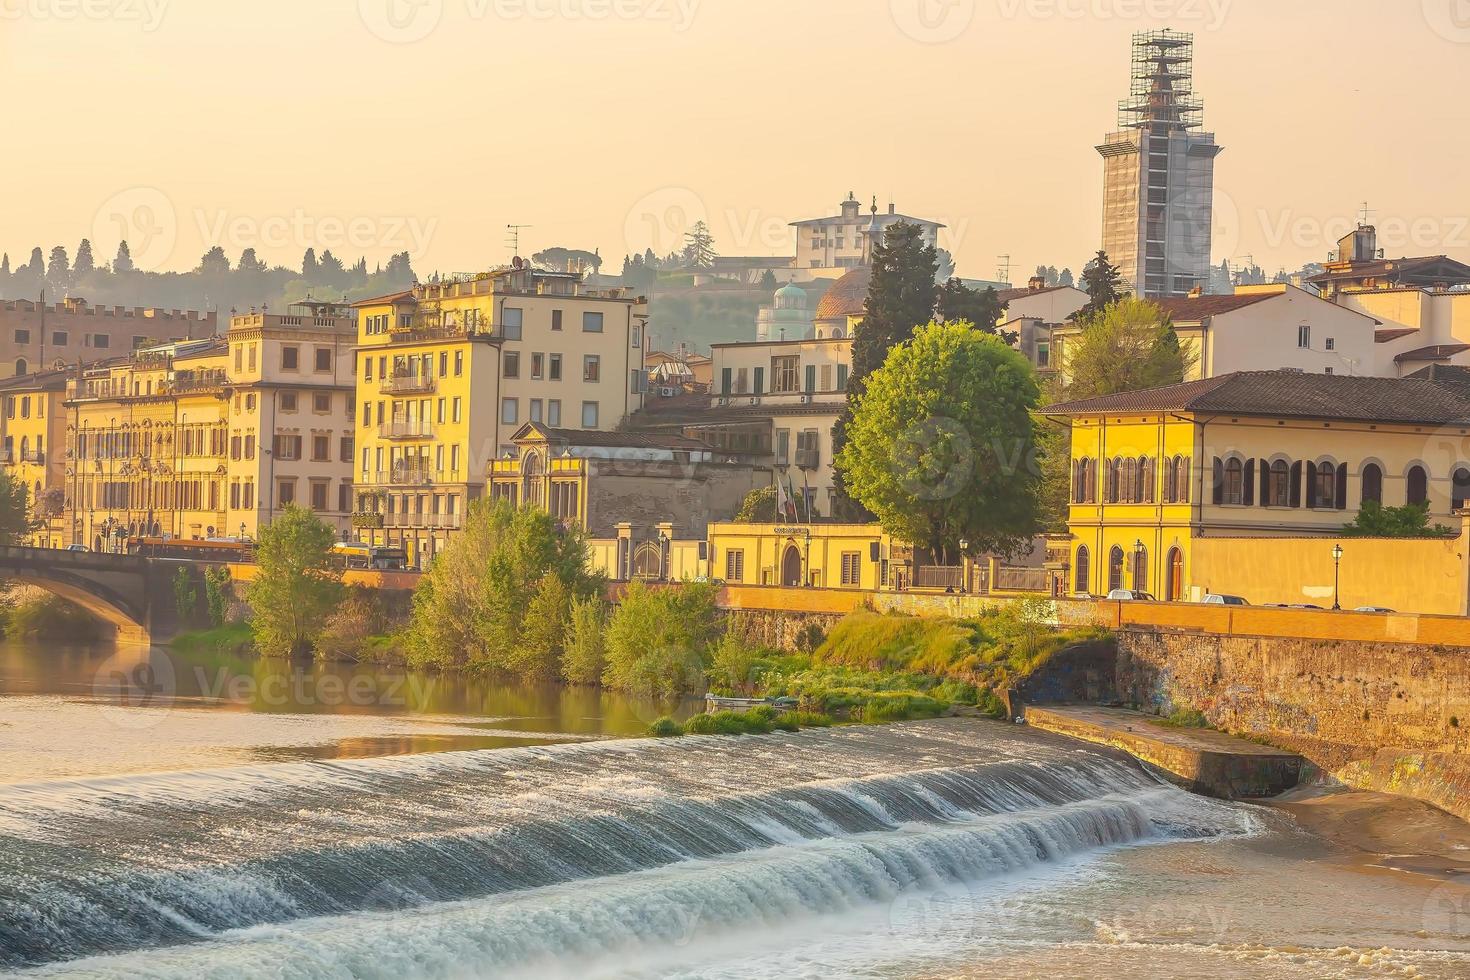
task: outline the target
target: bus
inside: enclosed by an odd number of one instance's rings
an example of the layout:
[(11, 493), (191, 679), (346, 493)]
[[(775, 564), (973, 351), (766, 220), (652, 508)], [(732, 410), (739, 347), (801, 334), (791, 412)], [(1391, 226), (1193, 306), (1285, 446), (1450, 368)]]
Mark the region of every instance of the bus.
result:
[(405, 548), (396, 546), (373, 546), (363, 542), (339, 542), (333, 546), (332, 553), (343, 562), (343, 567), (349, 569), (400, 570), (407, 568), (408, 556)]
[(129, 538), (125, 545), (129, 554), (145, 557), (223, 563), (238, 563), (253, 561), (253, 549), (249, 543), (236, 539), (224, 538), (190, 539), (145, 536)]

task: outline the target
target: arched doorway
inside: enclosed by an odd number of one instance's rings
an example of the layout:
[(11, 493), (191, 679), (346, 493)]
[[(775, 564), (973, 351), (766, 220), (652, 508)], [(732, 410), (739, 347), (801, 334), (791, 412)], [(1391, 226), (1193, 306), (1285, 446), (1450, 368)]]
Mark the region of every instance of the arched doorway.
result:
[(1079, 546), (1076, 556), (1076, 561), (1074, 587), (1076, 593), (1084, 596), (1090, 593), (1090, 554), (1087, 545)]
[(529, 453), (525, 458), (523, 465), (523, 471), (524, 489), (521, 497), (526, 506), (543, 507), (544, 465), (541, 455), (534, 453)]
[(790, 543), (784, 551), (781, 566), (781, 585), (788, 587), (797, 587), (802, 585), (802, 560), (800, 551), (796, 545)]
[(1182, 551), (1178, 548), (1171, 548), (1168, 557), (1168, 577), (1166, 595), (1167, 601), (1180, 601), (1183, 596), (1183, 572), (1184, 562)]
[(657, 580), (663, 578), (662, 557), (659, 546), (652, 542), (642, 542), (635, 551), (634, 558), (633, 578), (644, 580)]

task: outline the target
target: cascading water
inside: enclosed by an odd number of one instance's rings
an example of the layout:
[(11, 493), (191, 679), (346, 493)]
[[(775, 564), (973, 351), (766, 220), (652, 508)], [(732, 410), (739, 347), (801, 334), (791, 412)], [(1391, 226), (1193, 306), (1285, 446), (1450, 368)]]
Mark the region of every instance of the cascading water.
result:
[(892, 904), (903, 896), (1054, 865), (1111, 845), (1240, 836), (1257, 823), (1248, 811), (1183, 794), (1116, 756), (988, 723), (951, 721), (758, 737), (623, 741), (20, 784), (0, 786), (0, 954), (3, 967), (118, 976), (456, 976), (532, 971), (632, 949), (647, 950)]

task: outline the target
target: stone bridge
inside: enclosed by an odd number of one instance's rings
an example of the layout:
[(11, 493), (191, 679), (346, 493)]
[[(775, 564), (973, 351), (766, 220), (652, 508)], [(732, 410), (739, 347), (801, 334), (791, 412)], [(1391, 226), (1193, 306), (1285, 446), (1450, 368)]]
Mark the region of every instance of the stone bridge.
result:
[(134, 642), (166, 642), (182, 628), (175, 599), (174, 581), (179, 569), (185, 569), (195, 580), (196, 601), (203, 603), (205, 593), (203, 575), (205, 565), (184, 561), (111, 554), (19, 547), (0, 547), (0, 578), (40, 588), (79, 605), (102, 620), (117, 627), (119, 640)]

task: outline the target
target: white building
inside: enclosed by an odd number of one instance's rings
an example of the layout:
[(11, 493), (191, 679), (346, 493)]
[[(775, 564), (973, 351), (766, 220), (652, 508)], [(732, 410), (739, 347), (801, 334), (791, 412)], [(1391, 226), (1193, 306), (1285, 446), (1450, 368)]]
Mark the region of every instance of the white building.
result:
[(762, 306), (758, 311), (756, 327), (756, 339), (760, 341), (803, 339), (812, 335), (814, 328), (814, 313), (809, 309), (806, 291), (794, 284), (789, 283), (776, 291), (771, 306)]
[(870, 259), (872, 244), (882, 242), (886, 227), (901, 222), (919, 225), (926, 244), (937, 245), (938, 230), (946, 226), (938, 222), (897, 213), (891, 202), (886, 213), (880, 213), (875, 197), (866, 216), (861, 213), (861, 204), (851, 192), (841, 204), (839, 215), (792, 222), (796, 235), (796, 256), (793, 268), (797, 276), (804, 281), (816, 278), (836, 278), (856, 267), (866, 265)]

